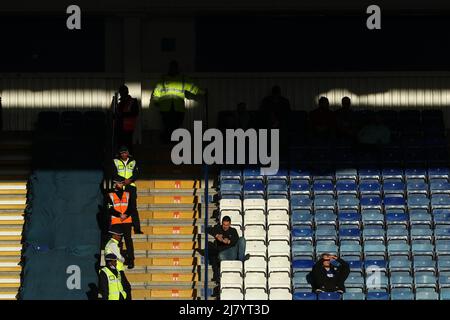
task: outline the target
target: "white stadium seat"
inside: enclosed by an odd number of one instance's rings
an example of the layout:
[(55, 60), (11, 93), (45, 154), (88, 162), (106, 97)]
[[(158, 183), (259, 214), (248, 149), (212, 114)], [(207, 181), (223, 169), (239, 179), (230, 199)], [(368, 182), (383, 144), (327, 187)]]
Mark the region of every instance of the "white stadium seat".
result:
[(235, 272), (243, 274), (243, 263), (240, 261), (236, 261), (232, 260), (234, 261), (221, 261), (221, 263), (220, 267), (221, 273), (226, 272)]
[(267, 247), (263, 241), (246, 241), (246, 254), (250, 254), (252, 256), (260, 256), (267, 257)]
[(272, 272), (274, 273), (270, 273), (268, 280), (268, 285), (269, 289), (278, 288), (286, 288), (290, 290), (291, 288), (291, 278), (289, 273), (283, 272)]
[(221, 273), (221, 278), (220, 283), (221, 289), (226, 288), (237, 288), (242, 290), (243, 288), (243, 278), (241, 273), (231, 272), (224, 272), (226, 273)]
[(268, 229), (267, 236), (268, 234), (268, 240), (269, 242), (275, 240), (283, 240), (289, 243), (290, 243), (290, 231), (287, 226), (281, 225), (270, 225)]
[(289, 200), (285, 199), (269, 199), (267, 202), (267, 211), (274, 210), (283, 210), (289, 212)]
[(267, 287), (267, 279), (265, 274), (260, 272), (247, 272), (244, 279), (244, 287), (245, 289), (252, 288), (262, 288), (265, 290)]
[(267, 274), (267, 262), (265, 258), (263, 257), (257, 256), (253, 256), (244, 262), (244, 273), (246, 274), (249, 272), (260, 272), (266, 274)]
[(267, 215), (267, 224), (268, 226), (275, 225), (285, 225), (287, 228), (290, 224), (290, 218), (288, 212), (283, 210), (270, 210)]
[(274, 240), (269, 242), (268, 249), (268, 257), (283, 256), (290, 258), (291, 254), (291, 246), (285, 241)]
[(289, 289), (283, 289), (275, 288), (277, 289), (273, 289), (269, 290), (269, 300), (292, 300), (292, 295)]
[(268, 295), (266, 291), (267, 290), (255, 288), (253, 288), (245, 290), (245, 295), (244, 299), (247, 300), (268, 300)]
[(266, 235), (267, 233), (263, 226), (250, 225), (252, 226), (246, 226), (244, 229), (244, 237), (247, 241), (252, 240), (257, 240), (262, 241), (266, 244)]
[(273, 272), (286, 272), (290, 274), (291, 274), (291, 265), (290, 260), (286, 257), (270, 257), (268, 263), (268, 268), (269, 274)]
[(225, 288), (221, 290), (220, 299), (223, 300), (244, 300), (244, 296), (242, 292), (242, 290), (234, 288)]

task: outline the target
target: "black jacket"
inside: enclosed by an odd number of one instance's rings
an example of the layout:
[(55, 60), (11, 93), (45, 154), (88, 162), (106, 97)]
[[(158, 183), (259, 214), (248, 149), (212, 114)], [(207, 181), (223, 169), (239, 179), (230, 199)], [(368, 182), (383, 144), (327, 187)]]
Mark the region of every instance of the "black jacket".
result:
[[(108, 300), (109, 290), (109, 285), (107, 276), (105, 272), (101, 271), (99, 275), (99, 294), (101, 294), (101, 300)], [(120, 271), (122, 283), (124, 290), (127, 294), (127, 298), (123, 299), (123, 297), (121, 294), (120, 300), (126, 300), (132, 300), (131, 295), (131, 286), (126, 277), (124, 272)], [(108, 268), (111, 272), (117, 276), (117, 270)]]
[[(112, 167), (113, 165), (113, 180), (116, 181), (123, 181), (124, 179), (124, 178), (118, 175), (118, 173), (117, 168), (113, 160)], [(139, 169), (136, 161), (136, 164), (133, 170), (132, 176), (129, 178), (134, 182), (138, 179)], [(129, 156), (128, 164), (129, 163), (135, 160), (132, 156)], [(125, 165), (121, 159), (119, 157), (114, 158), (120, 161)]]
[(345, 291), (344, 283), (348, 276), (350, 271), (348, 263), (338, 257), (337, 261), (341, 264), (337, 267), (330, 266), (332, 272), (334, 276), (328, 278), (326, 269), (323, 266), (323, 259), (318, 260), (311, 271), (311, 282), (313, 291), (316, 291), (318, 289), (323, 291), (330, 292), (340, 290)]
[(208, 234), (214, 237), (218, 234), (222, 234), (224, 239), (230, 239), (230, 244), (225, 244), (217, 240), (216, 239), (215, 243), (219, 251), (221, 251), (236, 245), (239, 239), (239, 236), (236, 229), (231, 227), (226, 231), (223, 230), (222, 225), (218, 224), (217, 226), (207, 228), (207, 232)]

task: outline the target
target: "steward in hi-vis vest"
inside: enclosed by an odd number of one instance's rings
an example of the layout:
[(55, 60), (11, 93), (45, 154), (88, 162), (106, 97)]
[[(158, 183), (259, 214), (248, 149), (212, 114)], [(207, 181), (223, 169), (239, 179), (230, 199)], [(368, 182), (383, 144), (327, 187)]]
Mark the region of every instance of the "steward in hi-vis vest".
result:
[(108, 254), (105, 256), (106, 266), (100, 269), (99, 274), (99, 289), (100, 299), (105, 300), (131, 300), (131, 287), (123, 271), (119, 271), (116, 266), (117, 264), (117, 257), (113, 254)]

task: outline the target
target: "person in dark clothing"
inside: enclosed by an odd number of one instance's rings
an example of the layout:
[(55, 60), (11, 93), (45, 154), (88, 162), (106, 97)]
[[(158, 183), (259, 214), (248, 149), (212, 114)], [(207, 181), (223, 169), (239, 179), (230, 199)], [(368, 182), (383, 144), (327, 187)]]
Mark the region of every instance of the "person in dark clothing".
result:
[(335, 128), (336, 120), (334, 112), (329, 109), (329, 100), (325, 97), (321, 97), (318, 102), (318, 108), (311, 111), (309, 115), (310, 125), (310, 138), (311, 138), (318, 143), (323, 143), (328, 141), (334, 137), (335, 133)]
[(101, 269), (99, 273), (99, 292), (101, 300), (132, 300), (131, 293), (131, 286), (126, 277), (124, 271), (118, 271), (116, 267), (117, 261), (117, 257), (113, 254), (108, 254), (105, 258), (106, 266)]
[(347, 96), (342, 98), (342, 107), (335, 111), (336, 121), (336, 132), (337, 138), (343, 141), (348, 141), (351, 145), (354, 142), (356, 134), (356, 122), (353, 110), (351, 108), (351, 99)]
[(337, 292), (341, 293), (345, 292), (345, 288), (344, 283), (348, 276), (350, 271), (348, 263), (334, 255), (326, 253), (321, 255), (321, 259), (315, 263), (311, 273), (311, 283), (313, 292)]
[(120, 95), (118, 107), (116, 111), (117, 121), (117, 144), (127, 146), (129, 150), (133, 150), (133, 135), (136, 128), (137, 120), (139, 113), (139, 106), (137, 98), (132, 98), (129, 94), (129, 90), (127, 86), (123, 85), (119, 89), (119, 95)]
[(229, 216), (224, 216), (222, 220), (222, 225), (218, 225), (208, 228), (207, 233), (215, 238), (215, 242), (210, 242), (208, 251), (209, 255), (210, 263), (213, 269), (213, 281), (218, 281), (220, 272), (220, 262), (228, 260), (237, 260), (244, 261), (248, 259), (249, 255), (245, 255), (246, 243), (244, 238), (239, 236), (236, 229), (231, 227), (231, 220)]
[[(126, 251), (126, 257), (125, 264), (128, 265), (128, 269), (134, 268), (134, 248), (131, 231), (132, 227), (132, 213), (137, 210), (135, 208), (136, 202), (132, 194), (124, 190), (124, 185), (120, 182), (115, 182), (115, 189), (109, 193), (108, 202), (108, 210), (111, 217), (111, 225), (118, 226), (123, 236), (127, 250)], [(118, 245), (122, 247), (122, 242)]]
[(128, 148), (122, 146), (119, 150), (119, 155), (113, 161), (113, 172), (112, 177), (114, 181), (120, 182), (123, 184), (124, 190), (130, 193), (133, 211), (130, 212), (133, 221), (132, 221), (135, 234), (144, 234), (141, 230), (140, 221), (139, 215), (137, 207), (137, 190), (135, 181), (138, 179), (139, 169), (136, 161), (129, 153)]
[(278, 129), (282, 130), (287, 129), (288, 125), (289, 117), (291, 109), (289, 100), (281, 95), (281, 88), (278, 86), (273, 86), (271, 94), (263, 99), (259, 110), (261, 115), (262, 123), (262, 127), (268, 129)]

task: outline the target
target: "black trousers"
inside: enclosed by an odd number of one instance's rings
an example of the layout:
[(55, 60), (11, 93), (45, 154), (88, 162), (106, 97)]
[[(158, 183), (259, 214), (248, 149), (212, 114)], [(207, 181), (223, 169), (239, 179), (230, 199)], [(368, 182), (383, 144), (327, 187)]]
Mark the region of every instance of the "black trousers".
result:
[[(132, 237), (132, 224), (130, 223), (121, 223), (123, 224), (119, 224), (121, 228), (121, 232), (123, 233), (123, 237), (126, 247), (126, 253), (125, 258), (127, 263), (134, 262), (135, 257), (134, 254), (134, 247)], [(121, 250), (123, 246), (123, 243), (120, 244)]]
[(219, 254), (220, 252), (217, 246), (214, 242), (208, 242), (208, 259), (213, 271), (213, 278), (215, 279), (219, 279), (220, 277), (220, 265)]
[(182, 112), (170, 111), (168, 112), (160, 112), (162, 121), (163, 123), (163, 129), (162, 138), (164, 142), (170, 142), (172, 132), (178, 128), (182, 126), (184, 120), (185, 114), (185, 112)]
[(132, 207), (137, 208), (131, 212), (132, 222), (133, 227), (135, 232), (141, 230), (140, 220), (138, 211), (137, 206), (137, 188), (133, 186), (129, 185), (125, 186), (125, 191), (130, 193), (130, 200), (131, 198), (134, 203), (130, 203)]

